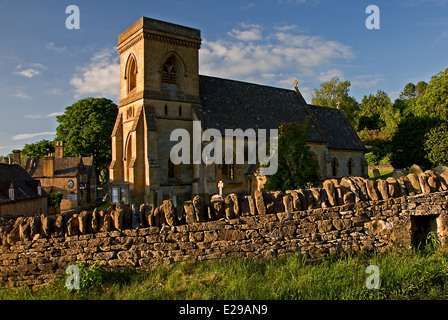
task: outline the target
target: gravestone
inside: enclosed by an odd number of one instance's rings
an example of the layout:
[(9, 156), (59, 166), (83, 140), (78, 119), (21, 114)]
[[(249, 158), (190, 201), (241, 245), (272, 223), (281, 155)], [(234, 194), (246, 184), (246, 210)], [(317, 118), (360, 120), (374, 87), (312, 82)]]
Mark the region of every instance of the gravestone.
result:
[(376, 168), (374, 169), (373, 170), (373, 174), (374, 178), (379, 179), (381, 176), (380, 170)]
[(447, 172), (448, 172), (448, 167), (446, 166), (438, 166), (434, 168), (433, 171), (436, 175), (440, 176), (442, 173)]
[(403, 177), (407, 175), (408, 174), (405, 170), (401, 169), (395, 169), (393, 172), (392, 177), (396, 179), (397, 180), (401, 177)]
[(409, 170), (409, 174), (413, 173), (417, 175), (418, 177), (422, 172), (423, 174), (423, 171), (421, 167), (416, 164), (415, 164), (411, 166)]
[(170, 198), (174, 207), (177, 207), (177, 195), (173, 192), (171, 190), (170, 197)]
[(156, 206), (159, 207), (163, 204), (163, 195), (161, 191), (162, 190), (156, 190), (157, 197), (156, 198)]

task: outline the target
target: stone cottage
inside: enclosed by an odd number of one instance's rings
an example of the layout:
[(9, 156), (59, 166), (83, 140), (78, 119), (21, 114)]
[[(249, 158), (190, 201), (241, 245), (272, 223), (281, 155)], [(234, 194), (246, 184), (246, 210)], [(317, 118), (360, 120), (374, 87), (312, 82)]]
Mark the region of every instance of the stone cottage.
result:
[(55, 147), (55, 153), (41, 158), (28, 158), (26, 162), (25, 169), (34, 179), (39, 180), (44, 190), (49, 193), (60, 192), (63, 196), (60, 209), (63, 211), (76, 208), (80, 205), (96, 201), (97, 197), (97, 175), (95, 170), (93, 157), (63, 157), (63, 142), (57, 141)]

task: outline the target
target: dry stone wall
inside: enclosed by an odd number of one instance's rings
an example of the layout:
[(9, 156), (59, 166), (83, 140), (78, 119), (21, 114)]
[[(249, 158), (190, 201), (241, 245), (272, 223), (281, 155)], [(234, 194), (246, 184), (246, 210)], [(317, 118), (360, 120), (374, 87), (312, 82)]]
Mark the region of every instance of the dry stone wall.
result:
[(0, 261), (0, 281), (3, 286), (40, 285), (53, 280), (56, 276), (64, 273), (67, 266), (78, 261), (90, 263), (95, 262), (110, 268), (129, 266), (141, 269), (147, 269), (163, 263), (224, 259), (231, 257), (245, 257), (253, 259), (262, 259), (293, 252), (301, 253), (310, 259), (316, 259), (340, 252), (381, 251), (394, 246), (407, 246), (412, 245), (421, 230), (436, 232), (444, 245), (448, 240), (448, 174), (437, 175), (430, 171), (418, 175), (410, 174), (397, 180), (392, 178), (375, 181), (354, 177), (325, 181), (322, 188), (313, 188), (305, 190), (289, 190), (285, 193), (256, 190), (254, 196), (240, 197), (232, 193), (223, 199), (219, 196), (213, 196), (207, 205), (198, 196), (177, 208), (168, 200), (158, 207), (143, 205), (135, 211), (119, 203), (106, 210), (54, 216), (22, 217), (2, 222), (0, 229), (1, 246)]

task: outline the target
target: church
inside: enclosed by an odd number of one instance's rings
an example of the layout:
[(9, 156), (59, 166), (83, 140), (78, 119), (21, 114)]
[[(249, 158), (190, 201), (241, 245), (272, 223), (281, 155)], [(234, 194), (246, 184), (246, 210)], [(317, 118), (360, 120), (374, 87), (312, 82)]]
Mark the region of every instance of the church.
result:
[[(308, 143), (319, 164), (321, 179), (337, 179), (346, 176), (367, 176), (367, 164), (364, 156), (365, 148), (341, 109), (308, 105), (295, 83), (291, 90), (203, 75), (199, 75), (199, 52), (201, 44), (201, 30), (143, 17), (119, 36), (117, 49), (120, 56), (120, 98), (118, 114), (112, 134), (112, 161), (110, 165), (111, 197), (112, 202), (122, 201), (138, 205), (142, 203), (155, 203), (168, 198), (175, 199), (179, 204), (199, 194), (207, 199), (212, 195), (221, 192), (225, 195), (234, 192), (242, 195), (253, 193), (263, 179), (258, 173), (255, 164), (223, 161), (210, 164), (193, 162), (174, 164), (169, 154), (178, 141), (170, 140), (173, 130), (182, 129), (194, 136), (195, 123), (200, 123), (201, 133), (209, 129), (215, 129), (223, 133), (228, 129), (241, 129), (245, 132), (249, 129), (278, 129), (279, 124), (293, 121), (301, 123), (306, 118), (310, 119), (310, 136)], [(243, 140), (246, 155), (249, 137), (234, 138)], [(209, 143), (202, 142), (202, 148)]]

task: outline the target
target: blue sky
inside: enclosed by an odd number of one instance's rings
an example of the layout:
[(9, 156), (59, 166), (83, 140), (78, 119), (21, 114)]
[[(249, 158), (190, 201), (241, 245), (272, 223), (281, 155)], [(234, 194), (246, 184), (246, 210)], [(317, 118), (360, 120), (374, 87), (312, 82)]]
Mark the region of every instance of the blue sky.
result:
[[(25, 144), (44, 139), (53, 140), (57, 125), (56, 115), (62, 114), (67, 106), (84, 97), (106, 97), (119, 104), (119, 85), (118, 54), (116, 50), (118, 35), (143, 16), (201, 29), (203, 42), (200, 52), (200, 73), (292, 89), (294, 79), (299, 80), (299, 89), (311, 104), (312, 90), (335, 75), (352, 82), (350, 94), (360, 101), (366, 95), (383, 89), (394, 100), (407, 82), (429, 81), (432, 76), (448, 67), (448, 0), (265, 0), (223, 1), (207, 0), (122, 1), (0, 0), (0, 154), (6, 155), (13, 149), (21, 149)], [(80, 10), (80, 30), (68, 30), (64, 24), (68, 16), (65, 12), (68, 5), (77, 5)], [(368, 5), (377, 5), (380, 10), (380, 30), (368, 30), (364, 24), (368, 16), (365, 12)]]

